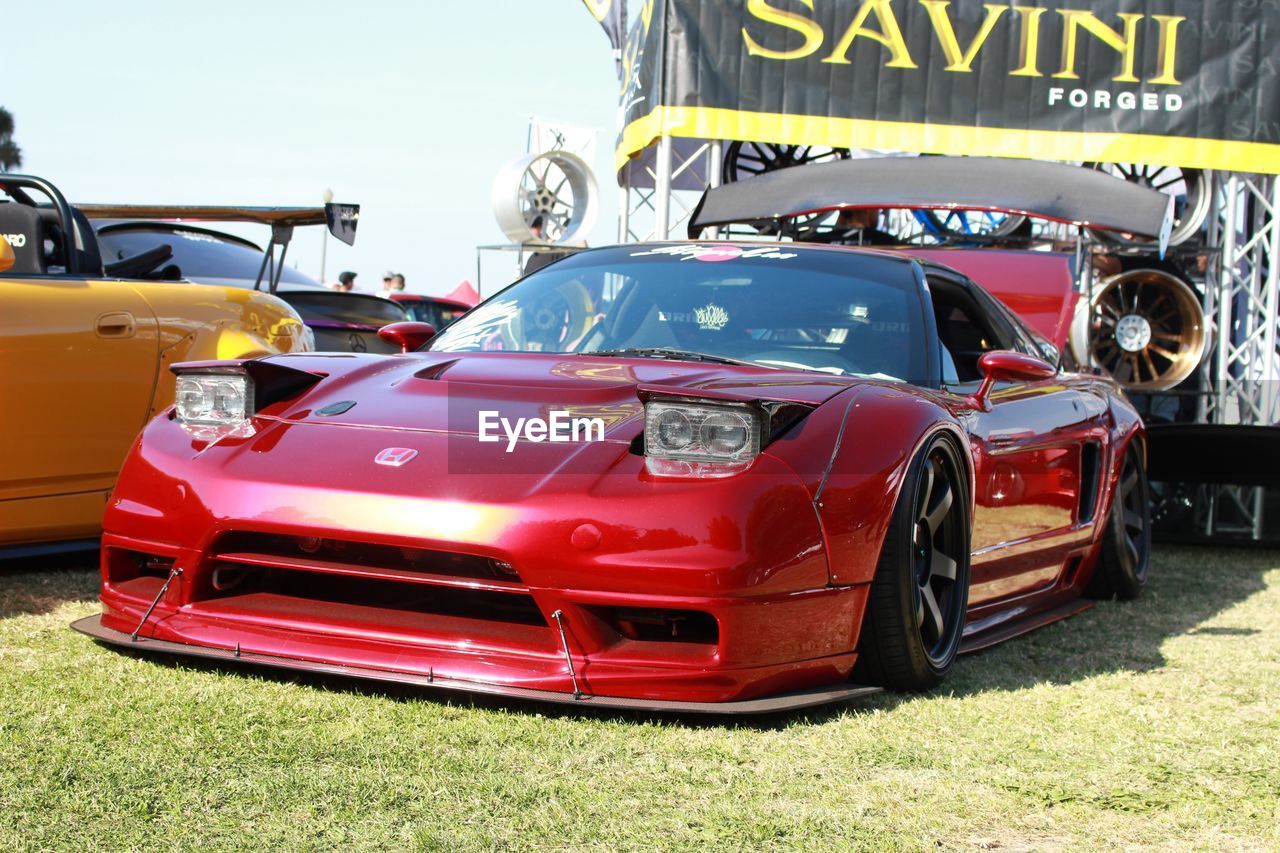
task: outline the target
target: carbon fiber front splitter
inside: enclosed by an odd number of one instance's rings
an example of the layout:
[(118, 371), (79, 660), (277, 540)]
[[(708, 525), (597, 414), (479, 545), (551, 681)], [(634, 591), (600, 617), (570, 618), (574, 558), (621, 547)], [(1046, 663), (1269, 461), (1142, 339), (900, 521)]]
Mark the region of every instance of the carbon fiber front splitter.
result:
[(761, 698), (726, 702), (696, 702), (585, 695), (576, 698), (574, 694), (387, 670), (348, 666), (179, 643), (142, 637), (133, 640), (129, 634), (104, 627), (99, 614), (78, 620), (71, 625), (72, 629), (102, 642), (141, 652), (166, 654), (261, 666), (380, 682), (507, 697), (521, 700), (558, 703), (585, 708), (623, 709), (671, 713), (739, 715), (779, 713), (846, 701), (880, 692), (882, 688), (847, 684), (814, 688)]

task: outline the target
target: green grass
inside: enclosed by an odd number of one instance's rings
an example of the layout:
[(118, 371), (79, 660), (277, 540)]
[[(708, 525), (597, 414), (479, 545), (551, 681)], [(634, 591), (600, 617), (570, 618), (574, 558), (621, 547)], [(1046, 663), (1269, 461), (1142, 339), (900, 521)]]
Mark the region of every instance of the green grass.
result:
[(69, 621), (95, 611), (96, 574), (85, 566), (0, 568), (0, 849), (189, 848), (667, 848), (1064, 849), (1115, 847), (1280, 849), (1280, 553), (1237, 550), (1159, 549), (1148, 593), (1136, 604), (1111, 603), (993, 650), (962, 659), (942, 690), (926, 696), (881, 696), (854, 705), (779, 718), (725, 723), (566, 712), (535, 706), (372, 690), (357, 685), (163, 661), (112, 651), (68, 630)]

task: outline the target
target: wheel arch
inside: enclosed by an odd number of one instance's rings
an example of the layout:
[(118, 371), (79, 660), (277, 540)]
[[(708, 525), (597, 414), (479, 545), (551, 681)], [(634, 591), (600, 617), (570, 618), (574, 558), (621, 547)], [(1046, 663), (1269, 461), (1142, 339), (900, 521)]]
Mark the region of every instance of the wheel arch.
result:
[(866, 390), (846, 411), (844, 427), (815, 502), (826, 545), (831, 585), (867, 584), (873, 578), (885, 536), (912, 461), (926, 444), (940, 436), (951, 442), (960, 460), (968, 523), (972, 526), (975, 495), (975, 471), (971, 447), (962, 424), (949, 410), (924, 393), (903, 394), (900, 390), (881, 387)]

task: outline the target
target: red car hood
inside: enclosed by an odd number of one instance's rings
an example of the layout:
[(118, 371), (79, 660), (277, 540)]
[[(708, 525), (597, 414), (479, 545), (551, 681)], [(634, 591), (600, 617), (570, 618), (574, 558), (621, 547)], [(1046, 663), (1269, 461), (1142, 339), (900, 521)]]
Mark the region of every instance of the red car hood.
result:
[[(514, 424), (518, 418), (548, 418), (553, 410), (568, 412), (570, 417), (602, 418), (606, 425), (606, 438), (629, 441), (636, 433), (642, 408), (640, 390), (695, 396), (750, 398), (818, 405), (853, 384), (856, 380), (807, 372), (734, 365), (578, 355), (522, 353), (425, 353), (396, 356), (320, 355), (278, 356), (271, 360), (296, 368), (326, 374), (329, 378), (297, 402), (262, 414), (290, 422), (329, 423), (389, 429), (476, 434), (481, 412), (492, 412)], [(336, 414), (326, 413), (346, 403), (355, 404)]]

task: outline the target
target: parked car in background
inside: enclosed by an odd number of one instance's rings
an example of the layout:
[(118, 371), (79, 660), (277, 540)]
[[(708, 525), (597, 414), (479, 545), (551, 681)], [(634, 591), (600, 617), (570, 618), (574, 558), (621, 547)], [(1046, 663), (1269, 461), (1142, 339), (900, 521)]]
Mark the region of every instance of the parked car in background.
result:
[(470, 310), (471, 306), (464, 303), (442, 297), (435, 297), (418, 294), (394, 293), (388, 297), (403, 307), (411, 320), (430, 324), (439, 332)]
[[(296, 311), (276, 297), (241, 287), (205, 287), (184, 282), (149, 280), (114, 262), (105, 266), (88, 219), (48, 181), (30, 176), (0, 175), (0, 190), (9, 199), (0, 203), (0, 363), (0, 557), (49, 552), (95, 545), (104, 506), (123, 458), (143, 423), (172, 404), (175, 390), (167, 370), (174, 362), (209, 359), (243, 358), (311, 350), (311, 338)], [(48, 200), (39, 205), (31, 192)]]
[[(295, 268), (275, 263), (270, 244), (266, 251), (247, 239), (193, 223), (200, 221), (238, 221), (274, 225), (281, 221), (282, 208), (219, 208), (112, 206), (86, 206), (96, 223), (97, 237), (104, 257), (119, 264), (132, 257), (152, 258), (156, 263), (140, 275), (158, 279), (185, 279), (195, 282), (252, 289), (269, 287), (269, 272), (274, 272), (274, 293), (294, 307), (314, 334), (316, 350), (392, 353), (398, 348), (378, 337), (377, 330), (383, 325), (408, 319), (405, 310), (390, 300), (371, 294), (334, 292)], [(297, 209), (284, 221), (290, 225), (324, 223), (324, 209)]]

